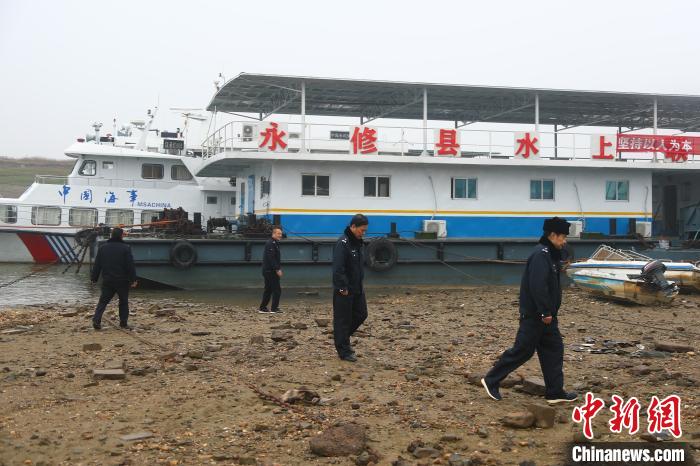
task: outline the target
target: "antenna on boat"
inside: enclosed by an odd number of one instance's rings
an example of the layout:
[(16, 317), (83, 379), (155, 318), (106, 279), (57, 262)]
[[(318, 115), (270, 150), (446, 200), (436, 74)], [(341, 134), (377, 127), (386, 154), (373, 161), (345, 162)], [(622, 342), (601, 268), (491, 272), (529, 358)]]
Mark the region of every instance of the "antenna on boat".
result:
[(202, 121), (206, 121), (209, 119), (207, 117), (197, 112), (205, 111), (200, 108), (170, 108), (171, 112), (172, 111), (178, 112), (184, 118), (183, 131), (183, 135), (185, 150), (187, 147), (187, 141), (189, 124), (189, 120)]
[(137, 150), (146, 150), (146, 144), (148, 135), (153, 121), (158, 110), (158, 106), (156, 106), (154, 110), (148, 109), (147, 112), (148, 120), (145, 126), (142, 130), (142, 133), (139, 142), (136, 147)]

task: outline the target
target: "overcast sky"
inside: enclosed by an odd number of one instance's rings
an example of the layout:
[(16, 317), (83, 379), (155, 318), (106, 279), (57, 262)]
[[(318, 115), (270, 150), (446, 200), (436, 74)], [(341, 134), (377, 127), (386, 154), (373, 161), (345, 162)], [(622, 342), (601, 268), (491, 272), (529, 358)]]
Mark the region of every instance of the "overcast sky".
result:
[(159, 129), (175, 129), (182, 122), (168, 107), (204, 107), (212, 97), (216, 75), (222, 71), (228, 80), (241, 72), (446, 83), (685, 94), (700, 94), (699, 35), (696, 25), (700, 12), (700, 2), (692, 1), (465, 1), (274, 1), (64, 1), (0, 0), (0, 155), (62, 158), (63, 150), (77, 138), (91, 131), (91, 122), (100, 121), (110, 128), (114, 116), (121, 123), (144, 118), (145, 110), (160, 101)]

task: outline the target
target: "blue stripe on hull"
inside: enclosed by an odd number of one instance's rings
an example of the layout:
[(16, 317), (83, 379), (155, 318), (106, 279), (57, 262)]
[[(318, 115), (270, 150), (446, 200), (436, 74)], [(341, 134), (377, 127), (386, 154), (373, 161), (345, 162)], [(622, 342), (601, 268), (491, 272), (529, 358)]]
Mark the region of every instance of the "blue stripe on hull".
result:
[[(455, 238), (512, 238), (535, 237), (540, 236), (542, 232), (542, 224), (546, 217), (446, 217), (436, 216), (434, 220), (446, 220), (448, 237)], [(351, 219), (352, 215), (314, 214), (284, 214), (280, 216), (282, 225), (288, 234), (299, 234), (311, 236), (336, 236), (340, 235)], [(390, 224), (394, 221), (397, 225), (397, 231), (404, 236), (412, 236), (413, 232), (422, 231), (422, 221), (430, 219), (430, 216), (408, 216), (374, 215), (368, 214), (370, 222), (367, 235), (384, 235), (390, 231)], [(586, 219), (586, 232), (610, 233), (610, 218)], [(629, 223), (629, 218), (617, 218), (617, 234), (626, 234)], [(644, 221), (641, 217), (636, 221)]]

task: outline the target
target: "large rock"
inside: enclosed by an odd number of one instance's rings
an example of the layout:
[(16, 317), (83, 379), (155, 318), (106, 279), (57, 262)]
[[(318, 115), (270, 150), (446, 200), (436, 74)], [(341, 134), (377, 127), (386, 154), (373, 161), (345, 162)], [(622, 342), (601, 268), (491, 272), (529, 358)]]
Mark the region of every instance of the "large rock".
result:
[(695, 350), (692, 346), (684, 345), (676, 343), (668, 342), (655, 342), (655, 349), (661, 351), (677, 353), (682, 353), (691, 352)]
[(83, 344), (83, 351), (87, 352), (92, 351), (101, 351), (103, 346), (99, 343), (85, 343), (87, 344)]
[(273, 330), (271, 334), (271, 339), (276, 342), (280, 342), (290, 340), (292, 339), (292, 335), (286, 333), (278, 330)]
[(540, 428), (552, 428), (554, 425), (556, 417), (556, 410), (552, 407), (545, 405), (533, 403), (526, 405), (526, 409), (534, 415), (535, 419), (535, 425)]
[(507, 414), (501, 421), (504, 425), (509, 427), (516, 428), (528, 428), (532, 426), (535, 422), (535, 416), (529, 411), (525, 411), (521, 412), (516, 412)]
[(350, 423), (335, 427), (329, 428), (309, 441), (311, 452), (318, 456), (327, 457), (334, 457), (354, 455), (360, 455), (365, 449), (367, 438), (365, 427), (355, 424)]
[(534, 395), (538, 395), (542, 396), (545, 395), (545, 383), (543, 379), (539, 377), (525, 377), (522, 382), (522, 391)]

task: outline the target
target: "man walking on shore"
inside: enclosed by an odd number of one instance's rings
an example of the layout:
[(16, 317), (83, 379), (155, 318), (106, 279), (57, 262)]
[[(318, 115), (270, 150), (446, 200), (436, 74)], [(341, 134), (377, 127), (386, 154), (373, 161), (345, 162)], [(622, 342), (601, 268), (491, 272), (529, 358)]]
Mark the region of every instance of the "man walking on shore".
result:
[(129, 315), (128, 298), (129, 288), (135, 288), (137, 285), (135, 268), (131, 248), (123, 240), (123, 230), (119, 228), (113, 228), (109, 241), (99, 247), (91, 273), (91, 280), (94, 285), (102, 275), (102, 285), (101, 294), (92, 320), (93, 328), (97, 330), (101, 330), (101, 317), (116, 292), (119, 298), (119, 315), (121, 328), (129, 328), (127, 323)]
[(367, 316), (367, 307), (363, 284), (364, 271), (363, 266), (363, 237), (368, 227), (368, 218), (361, 214), (356, 214), (334, 247), (332, 274), (334, 292), (333, 293), (333, 329), (335, 346), (340, 359), (351, 362), (358, 361), (350, 343), (350, 338), (365, 320)]
[(529, 360), (536, 350), (546, 386), (545, 395), (547, 402), (552, 404), (577, 400), (577, 394), (564, 391), (563, 358), (564, 347), (562, 337), (559, 331), (557, 315), (561, 304), (561, 290), (560, 277), (562, 256), (561, 252), (565, 245), (570, 225), (566, 220), (555, 217), (545, 220), (543, 227), (544, 233), (528, 259), (521, 282), (519, 306), (520, 310), (519, 328), (514, 346), (503, 353), (501, 357), (481, 381), (488, 395), (495, 400), (500, 400), (499, 383), (513, 371)]
[[(263, 261), (262, 272), (264, 279), (265, 287), (259, 309), (259, 313), (280, 313), (279, 304), (281, 294), (281, 286), (280, 281), (283, 274), (281, 268), (281, 256), (279, 246), (279, 242), (282, 237), (282, 229), (278, 226), (274, 226), (271, 234), (271, 238), (266, 242), (263, 255)], [(272, 297), (271, 309), (266, 308)]]

